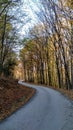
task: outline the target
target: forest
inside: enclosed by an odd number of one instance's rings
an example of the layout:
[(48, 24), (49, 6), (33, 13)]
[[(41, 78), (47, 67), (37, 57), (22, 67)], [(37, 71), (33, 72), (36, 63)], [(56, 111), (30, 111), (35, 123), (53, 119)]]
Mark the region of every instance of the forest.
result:
[[(22, 8), (23, 6), (23, 0), (0, 0), (0, 77), (4, 76), (5, 77), (14, 77), (15, 69), (18, 64), (21, 63), (23, 68), (23, 80), (26, 82), (30, 82), (38, 84), (44, 84), (49, 86), (53, 86), (55, 88), (61, 88), (66, 89), (68, 90), (73, 89), (73, 1), (71, 0), (39, 0), (37, 6), (39, 10), (39, 14), (35, 9), (34, 13), (38, 16), (38, 22), (29, 29), (29, 37), (24, 37), (24, 36), (21, 38), (17, 30), (21, 30), (21, 26), (26, 24), (26, 22), (30, 20), (28, 18), (27, 20), (26, 12), (24, 12)], [(19, 53), (19, 55), (16, 48), (20, 48)], [(19, 24), (19, 29), (18, 27)]]

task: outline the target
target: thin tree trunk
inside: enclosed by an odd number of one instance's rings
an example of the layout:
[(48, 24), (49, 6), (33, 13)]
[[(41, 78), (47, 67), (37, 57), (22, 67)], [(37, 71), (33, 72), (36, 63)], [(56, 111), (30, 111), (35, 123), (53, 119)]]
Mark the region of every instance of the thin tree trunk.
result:
[(0, 63), (0, 76), (2, 74), (3, 70), (3, 50), (5, 37), (6, 24), (6, 22), (7, 14), (5, 14), (4, 20), (3, 31), (1, 44), (1, 50)]
[(71, 78), (72, 88), (73, 90), (73, 24), (71, 22)]
[[(55, 47), (56, 67), (57, 67), (57, 74), (58, 74), (58, 84), (59, 84), (59, 88), (61, 88), (61, 75), (60, 75), (60, 69), (59, 69), (59, 60), (57, 55), (56, 45), (54, 40), (54, 47)], [(55, 40), (55, 39), (54, 39)]]

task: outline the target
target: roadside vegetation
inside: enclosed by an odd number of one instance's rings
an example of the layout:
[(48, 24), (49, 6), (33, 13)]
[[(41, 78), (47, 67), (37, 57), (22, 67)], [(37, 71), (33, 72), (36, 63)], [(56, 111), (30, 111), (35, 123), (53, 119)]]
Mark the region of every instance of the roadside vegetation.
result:
[(23, 43), (25, 43), (23, 48), (20, 52), (20, 58), (23, 65), (24, 73), (24, 78), (25, 82), (30, 82), (38, 84), (43, 84), (48, 86), (49, 87), (50, 86), (55, 89), (58, 90), (66, 95), (72, 99), (73, 99), (73, 4), (72, 0), (67, 1), (69, 0), (63, 1), (65, 0), (60, 0), (57, 2), (53, 0), (51, 0), (45, 1), (41, 0), (41, 7), (39, 4), (37, 5), (40, 9), (41, 11), (39, 16), (38, 14), (39, 21), (40, 22), (29, 31), (31, 39), (25, 39), (24, 38)]
[(35, 26), (29, 31), (31, 39), (24, 40), (23, 43), (25, 43), (23, 48), (20, 52), (20, 57), (23, 65), (24, 71), (24, 80), (36, 83), (45, 84), (49, 86), (53, 86), (55, 88), (60, 88), (64, 89), (69, 90), (73, 89), (73, 14), (73, 3), (71, 0), (69, 1), (60, 0), (57, 2), (53, 1), (55, 0), (45, 1), (41, 0), (41, 6), (40, 8), (38, 4), (37, 6), (39, 7), (41, 11), (39, 16), (39, 24)]

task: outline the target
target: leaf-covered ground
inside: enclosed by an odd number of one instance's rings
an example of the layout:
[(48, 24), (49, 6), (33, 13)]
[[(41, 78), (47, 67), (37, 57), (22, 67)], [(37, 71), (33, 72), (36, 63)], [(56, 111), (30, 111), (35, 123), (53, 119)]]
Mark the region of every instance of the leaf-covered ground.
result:
[(2, 120), (10, 115), (19, 108), (23, 105), (34, 95), (35, 91), (35, 89), (24, 86), (18, 84), (17, 80), (14, 80), (10, 79), (12, 80), (4, 78), (0, 78), (0, 120)]

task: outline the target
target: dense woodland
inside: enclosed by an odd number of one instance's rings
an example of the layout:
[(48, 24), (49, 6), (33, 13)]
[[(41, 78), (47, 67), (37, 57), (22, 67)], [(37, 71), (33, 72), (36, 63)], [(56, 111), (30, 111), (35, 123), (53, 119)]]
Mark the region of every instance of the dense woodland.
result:
[(18, 60), (17, 62), (17, 52), (16, 52), (17, 50), (16, 49), (18, 45), (19, 42), (20, 44), (19, 35), (17, 33), (19, 29), (16, 25), (18, 24), (16, 23), (20, 24), (22, 21), (20, 20), (23, 14), (20, 17), (20, 13), (21, 11), (20, 7), (22, 4), (23, 3), (19, 0), (0, 0), (0, 77), (4, 76), (5, 77), (13, 77), (14, 75), (14, 69), (17, 64)]
[[(57, 0), (59, 1), (51, 0), (40, 0), (40, 3), (37, 5), (40, 10), (40, 14), (38, 14), (35, 10), (35, 12), (38, 17), (38, 24), (29, 30), (29, 38), (24, 38), (23, 36), (23, 40), (21, 42), (22, 46), (23, 46), (21, 50), (19, 55), (21, 62), (23, 66), (24, 74), (24, 80), (27, 82), (31, 82), (49, 85), (49, 86), (53, 86), (58, 88), (73, 89), (73, 1), (71, 0)], [(16, 0), (0, 0), (0, 76), (13, 76), (14, 68), (17, 63), (17, 58), (16, 54), (14, 50), (18, 42), (17, 30), (14, 25), (12, 21), (18, 21), (18, 23), (22, 21), (15, 17), (15, 13), (11, 13), (12, 9), (13, 9), (17, 7), (18, 10), (20, 3), (21, 5), (20, 1)]]

